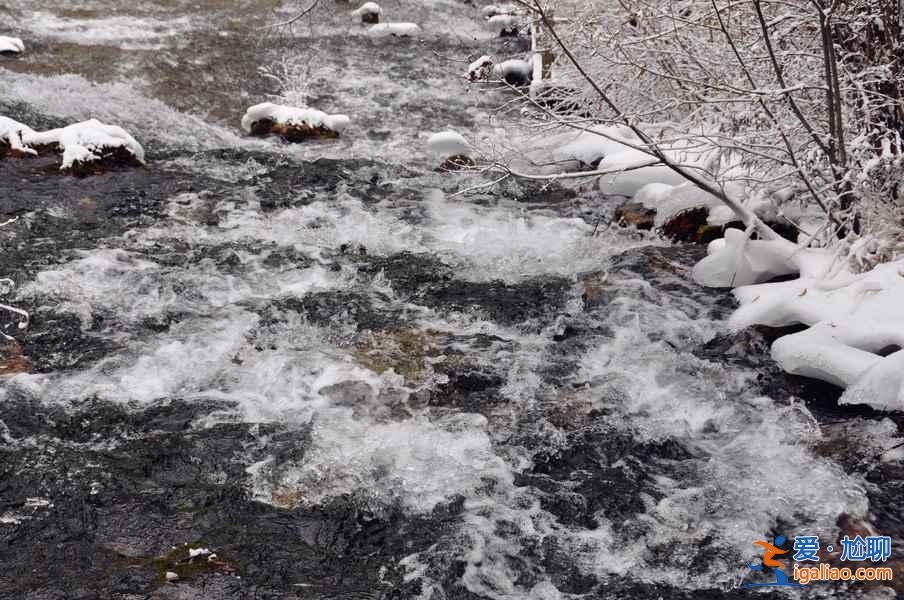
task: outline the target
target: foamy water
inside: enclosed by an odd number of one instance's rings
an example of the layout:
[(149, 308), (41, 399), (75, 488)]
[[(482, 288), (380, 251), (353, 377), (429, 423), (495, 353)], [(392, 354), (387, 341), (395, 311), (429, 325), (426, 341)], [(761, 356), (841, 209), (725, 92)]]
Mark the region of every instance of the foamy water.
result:
[[(432, 549), (403, 559), (409, 577), (423, 580), (424, 598), (442, 587), (443, 568), (452, 558), (465, 564), (460, 584), (485, 598), (563, 598), (538, 551), (567, 555), (578, 572), (599, 579), (630, 577), (694, 590), (736, 582), (752, 544), (781, 523), (787, 530), (833, 534), (838, 514), (864, 515), (869, 508), (863, 481), (811, 449), (823, 434), (805, 405), (761, 397), (752, 389), (755, 372), (699, 359), (690, 352), (723, 328), (698, 300), (659, 290), (635, 274), (614, 275), (606, 284), (613, 297), (605, 306), (583, 311), (579, 273), (609, 269), (611, 257), (651, 242), (615, 229), (594, 234), (594, 222), (553, 204), (540, 208), (487, 192), (477, 197), (446, 194), (457, 182), (427, 169), (423, 130), (445, 128), (447, 104), (473, 135), (497, 135), (487, 107), (451, 72), (406, 82), (401, 72), (437, 62), (429, 44), (387, 41), (404, 47), (395, 66), (368, 62), (366, 50), (322, 54), (314, 92), (299, 86), (288, 94), (330, 93), (354, 117), (347, 138), (332, 144), (291, 148), (241, 137), (237, 129), (171, 108), (127, 81), (97, 85), (78, 75), (48, 77), (2, 71), (1, 101), (25, 103), (41, 113), (63, 118), (97, 117), (123, 126), (170, 156), (167, 163), (231, 184), (211, 197), (198, 191), (173, 196), (162, 220), (71, 254), (42, 270), (18, 292), (18, 299), (47, 311), (74, 313), (87, 331), (100, 316), (109, 324), (96, 334), (116, 344), (116, 350), (88, 367), (47, 374), (19, 374), (3, 384), (48, 403), (68, 405), (92, 398), (118, 404), (215, 399), (233, 404), (195, 423), (200, 428), (222, 422), (281, 423), (297, 430), (308, 446), (299, 459), (248, 460), (248, 493), (259, 502), (313, 507), (347, 495), (368, 506), (398, 506), (411, 515), (426, 515), (443, 504), (463, 498), (463, 512), (453, 534), (444, 533)], [(628, 436), (639, 448), (674, 443), (684, 454), (650, 459), (633, 516), (617, 522), (599, 511), (594, 528), (563, 521), (543, 503), (548, 493), (517, 479), (544, 458), (570, 446), (582, 427), (595, 435)], [(359, 269), (361, 263), (406, 253), (432, 257), (451, 268), (456, 282), (518, 286), (554, 279), (566, 288), (557, 316), (534, 328), (499, 322), (477, 309), (438, 306), (404, 293), (387, 275)], [(190, 154), (225, 147), (268, 153), (303, 171), (305, 160), (326, 156), (365, 159), (413, 172), (383, 184), (388, 192), (378, 201), (363, 199), (343, 184), (330, 192), (298, 186), (287, 206), (262, 211), (259, 185), (247, 183), (270, 169), (253, 158), (243, 163)], [(343, 293), (369, 300), (376, 313), (396, 315), (401, 328), (437, 342), (430, 356), (416, 356), (417, 377), (367, 361), (359, 318), (340, 306), (330, 320), (306, 319), (284, 303)], [(34, 34), (92, 44), (140, 40), (164, 44), (197, 16), (142, 27), (142, 36), (114, 21), (82, 22), (35, 13), (20, 25)], [(463, 360), (501, 379), (491, 402), (476, 408), (422, 401), (449, 381), (438, 367)], [(445, 2), (387, 7), (422, 19), (431, 37), (479, 38), (472, 9)], [(564, 359), (556, 352), (565, 323), (582, 319), (588, 333)], [(338, 36), (349, 27), (338, 22), (298, 30), (302, 39)], [(565, 409), (588, 422), (576, 428), (554, 420)], [(187, 261), (163, 260), (162, 251), (179, 242)], [(555, 359), (574, 367), (561, 377), (544, 374)], [(613, 469), (634, 469), (627, 456), (610, 456)], [(162, 331), (146, 329), (145, 322), (174, 318)], [(214, 226), (197, 215), (209, 206), (219, 217)], [(272, 262), (281, 251), (306, 259)], [(591, 209), (598, 200), (588, 195), (574, 202)], [(236, 255), (227, 263), (216, 256), (224, 248)], [(367, 133), (391, 128), (386, 141)]]

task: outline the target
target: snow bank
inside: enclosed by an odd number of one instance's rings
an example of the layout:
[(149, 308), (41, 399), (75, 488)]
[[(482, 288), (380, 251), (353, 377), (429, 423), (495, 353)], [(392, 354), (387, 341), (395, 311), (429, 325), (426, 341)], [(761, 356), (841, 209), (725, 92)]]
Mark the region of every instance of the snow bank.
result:
[(434, 154), (443, 159), (453, 156), (467, 156), (472, 149), (463, 136), (452, 130), (448, 130), (432, 134), (428, 140), (428, 149)]
[(0, 36), (0, 53), (11, 53), (16, 54), (24, 52), (25, 48), (22, 40), (14, 37)]
[[(734, 293), (740, 305), (728, 322), (733, 331), (756, 325), (775, 327), (806, 325), (808, 329), (778, 338), (772, 346), (772, 358), (788, 373), (819, 379), (846, 389), (840, 400), (842, 404), (866, 404), (881, 410), (904, 410), (904, 293), (904, 260), (882, 264), (865, 273), (853, 273), (833, 250), (804, 248), (786, 240), (751, 240), (745, 231), (727, 229), (724, 238), (710, 243), (708, 257), (695, 266), (692, 277), (700, 283), (713, 286), (738, 286)], [(757, 283), (788, 274), (799, 274), (799, 279), (768, 283)]]
[[(330, 115), (324, 112), (310, 108), (300, 108), (264, 102), (248, 108), (241, 122), (242, 128), (248, 133), (264, 134), (269, 133), (287, 134), (289, 128), (298, 128), (300, 136), (304, 134), (307, 128), (309, 135), (314, 138), (315, 130), (324, 130), (338, 135), (349, 125), (350, 119), (345, 115)], [(257, 129), (259, 124), (265, 124), (266, 131)]]
[(470, 64), (467, 71), (467, 78), (471, 81), (487, 80), (493, 71), (493, 65), (494, 65), (492, 57), (488, 55), (484, 55), (479, 58)]
[(57, 147), (62, 150), (62, 159), (61, 170), (66, 170), (81, 165), (102, 160), (105, 154), (121, 149), (140, 163), (144, 163), (144, 149), (128, 132), (117, 126), (107, 125), (94, 119), (43, 132), (37, 132), (24, 125), (6, 117), (0, 117), (0, 139), (9, 144), (12, 149), (27, 154), (38, 154), (36, 147)]
[(378, 38), (390, 36), (399, 36), (401, 37), (417, 35), (421, 28), (417, 24), (405, 22), (398, 23), (382, 23), (372, 26), (367, 30), (367, 34), (372, 37)]

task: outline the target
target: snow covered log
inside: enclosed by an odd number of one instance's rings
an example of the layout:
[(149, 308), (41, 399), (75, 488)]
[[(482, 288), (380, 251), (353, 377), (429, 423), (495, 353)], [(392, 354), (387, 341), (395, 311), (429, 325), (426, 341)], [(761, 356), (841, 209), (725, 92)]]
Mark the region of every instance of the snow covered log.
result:
[(0, 117), (0, 151), (5, 145), (9, 154), (20, 157), (28, 155), (43, 155), (53, 152), (62, 153), (61, 171), (80, 176), (98, 174), (112, 167), (144, 165), (144, 149), (130, 134), (120, 127), (105, 124), (94, 119), (43, 132), (37, 132), (24, 125), (6, 117)]
[(488, 79), (492, 73), (494, 64), (492, 58), (485, 54), (473, 62), (468, 66), (467, 77), (470, 81), (484, 81)]
[(378, 38), (391, 36), (400, 37), (409, 37), (417, 35), (420, 31), (420, 27), (416, 23), (400, 22), (395, 23), (380, 23), (371, 27), (367, 30), (367, 34), (371, 37)]
[(19, 38), (3, 36), (0, 36), (0, 54), (21, 54), (25, 49), (23, 41)]
[(311, 108), (300, 108), (275, 104), (266, 102), (248, 108), (241, 122), (242, 127), (247, 133), (257, 136), (278, 135), (288, 142), (297, 143), (313, 139), (336, 138), (348, 126), (350, 119), (344, 115), (333, 115)]
[(379, 23), (382, 14), (382, 10), (380, 6), (374, 2), (367, 2), (351, 13), (353, 16), (359, 19), (362, 23), (369, 24), (375, 24)]
[(448, 130), (432, 134), (428, 140), (428, 148), (433, 155), (445, 160), (439, 169), (454, 171), (462, 168), (474, 166), (475, 162), (471, 159), (469, 155), (472, 149), (463, 136), (452, 130)]
[(532, 79), (532, 65), (528, 61), (517, 59), (510, 59), (496, 65), (493, 69), (493, 75), (497, 78), (504, 81), (508, 84), (515, 87), (521, 87), (530, 86)]

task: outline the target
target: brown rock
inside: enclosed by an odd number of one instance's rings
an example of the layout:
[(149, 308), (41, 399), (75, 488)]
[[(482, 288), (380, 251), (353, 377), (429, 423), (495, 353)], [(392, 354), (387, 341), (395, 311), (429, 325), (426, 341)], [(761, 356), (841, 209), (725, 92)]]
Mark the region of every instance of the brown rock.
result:
[[(675, 242), (689, 242), (700, 243), (704, 237), (711, 236), (709, 240), (719, 236), (712, 234), (711, 227), (707, 223), (708, 209), (701, 207), (681, 211), (668, 220), (659, 230), (663, 236)], [(721, 227), (717, 228), (721, 233)]]
[(653, 228), (656, 211), (645, 207), (640, 203), (629, 201), (615, 209), (614, 218), (617, 224), (621, 226), (633, 226), (639, 230), (649, 230)]
[(13, 375), (19, 373), (29, 373), (31, 370), (31, 363), (24, 354), (20, 344), (13, 340), (4, 342), (0, 342), (0, 375)]
[(362, 23), (369, 24), (378, 24), (380, 21), (380, 13), (363, 13), (361, 16)]
[(339, 137), (339, 133), (323, 126), (313, 127), (306, 124), (285, 124), (277, 123), (269, 119), (265, 119), (254, 122), (251, 126), (251, 134), (257, 136), (278, 135), (286, 141), (292, 143), (299, 143), (314, 139), (331, 139)]

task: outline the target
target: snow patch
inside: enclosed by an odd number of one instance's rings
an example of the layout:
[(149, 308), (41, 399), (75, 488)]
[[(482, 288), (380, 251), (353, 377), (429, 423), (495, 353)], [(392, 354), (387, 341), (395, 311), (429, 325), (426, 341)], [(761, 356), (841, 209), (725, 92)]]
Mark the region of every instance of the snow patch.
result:
[(362, 5), (351, 13), (354, 17), (360, 17), (364, 15), (381, 15), (382, 11), (381, 7), (375, 2), (367, 2)]
[(420, 27), (416, 23), (402, 22), (397, 22), (393, 23), (382, 23), (374, 25), (367, 30), (367, 33), (370, 37), (379, 38), (391, 36), (408, 37), (416, 35), (420, 31)]
[(62, 169), (69, 169), (77, 163), (85, 163), (101, 160), (101, 151), (124, 147), (138, 162), (144, 163), (145, 156), (143, 148), (128, 132), (117, 126), (107, 125), (95, 119), (44, 132), (35, 132), (23, 137), (23, 142), (28, 145), (44, 145), (57, 144), (63, 149)]

